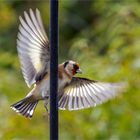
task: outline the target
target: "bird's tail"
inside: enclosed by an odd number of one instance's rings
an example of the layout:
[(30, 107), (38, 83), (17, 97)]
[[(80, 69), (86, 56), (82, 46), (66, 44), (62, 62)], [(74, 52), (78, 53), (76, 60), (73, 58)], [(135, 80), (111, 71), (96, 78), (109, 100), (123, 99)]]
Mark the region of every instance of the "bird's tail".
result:
[(35, 109), (38, 103), (38, 101), (33, 98), (33, 95), (29, 95), (31, 96), (27, 96), (23, 99), (18, 102), (13, 104), (12, 106), (11, 104), (11, 108), (18, 113), (19, 113), (27, 118), (31, 118), (33, 115)]

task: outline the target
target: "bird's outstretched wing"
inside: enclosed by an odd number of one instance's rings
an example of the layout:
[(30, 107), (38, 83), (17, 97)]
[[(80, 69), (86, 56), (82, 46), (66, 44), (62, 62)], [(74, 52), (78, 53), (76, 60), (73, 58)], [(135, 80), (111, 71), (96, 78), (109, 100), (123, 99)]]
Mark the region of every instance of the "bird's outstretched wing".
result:
[(99, 104), (103, 103), (110, 99), (111, 99), (117, 95), (123, 90), (125, 86), (124, 83), (107, 83), (99, 82), (92, 80), (91, 80), (84, 78), (77, 77), (73, 77), (72, 81), (65, 87), (63, 93), (59, 99), (58, 105), (59, 103), (59, 109), (66, 110), (64, 109), (73, 110), (77, 110), (87, 108), (98, 105)]
[(21, 17), (19, 17), (20, 21), (18, 37), (17, 42), (17, 48), (21, 64), (22, 71), (24, 78), (26, 82), (29, 87), (34, 83), (42, 79), (44, 75), (48, 72), (49, 67), (50, 57), (49, 43), (48, 38), (45, 32), (45, 30), (43, 26), (42, 21), (39, 10), (37, 8), (35, 12), (33, 12), (31, 8), (29, 11), (29, 13), (25, 12), (24, 13), (24, 19)]

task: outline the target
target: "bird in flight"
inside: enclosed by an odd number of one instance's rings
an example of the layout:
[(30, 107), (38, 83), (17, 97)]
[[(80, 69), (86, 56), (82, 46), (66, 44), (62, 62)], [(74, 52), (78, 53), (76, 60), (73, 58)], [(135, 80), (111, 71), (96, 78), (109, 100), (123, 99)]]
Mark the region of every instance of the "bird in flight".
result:
[[(44, 100), (44, 105), (47, 110), (48, 108), (49, 97), (50, 91), (50, 68), (49, 70), (50, 62), (50, 48), (49, 41), (44, 28), (40, 14), (38, 8), (34, 13), (31, 8), (28, 13), (25, 10), (24, 14), (24, 18), (20, 16), (20, 22), (17, 43), (17, 48), (21, 66), (23, 76), (28, 87), (34, 86), (30, 92), (28, 93), (26, 97), (10, 106), (12, 109), (21, 114), (27, 118), (31, 118), (37, 105), (40, 100)], [(86, 108), (93, 107), (99, 104), (101, 104), (111, 99), (123, 91), (125, 85), (121, 83), (113, 83), (99, 82), (94, 80), (86, 79), (88, 78), (75, 77), (76, 74), (82, 72), (78, 63), (71, 60), (68, 60), (63, 63), (58, 65), (58, 105), (59, 109), (64, 110), (78, 110)]]

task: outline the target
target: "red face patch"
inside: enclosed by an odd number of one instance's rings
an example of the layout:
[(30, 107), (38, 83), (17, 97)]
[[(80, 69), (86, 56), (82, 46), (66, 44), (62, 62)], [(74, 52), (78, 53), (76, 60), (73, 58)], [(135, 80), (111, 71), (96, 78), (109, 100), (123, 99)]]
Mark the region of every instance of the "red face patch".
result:
[(79, 63), (78, 65), (77, 63), (73, 65), (73, 70), (72, 71), (74, 76), (77, 72), (76, 72), (79, 68)]

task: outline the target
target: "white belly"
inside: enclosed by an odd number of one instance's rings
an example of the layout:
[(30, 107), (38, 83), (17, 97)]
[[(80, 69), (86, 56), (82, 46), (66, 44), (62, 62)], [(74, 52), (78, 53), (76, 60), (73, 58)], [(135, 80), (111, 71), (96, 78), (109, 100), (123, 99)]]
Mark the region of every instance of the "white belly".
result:
[(50, 80), (46, 79), (41, 83), (40, 89), (40, 93), (42, 96), (42, 98), (47, 98), (49, 96), (50, 84)]
[[(39, 90), (42, 97), (43, 98), (48, 98), (49, 97), (50, 89), (50, 79), (48, 78), (46, 79), (44, 79), (40, 84), (40, 90)], [(62, 79), (58, 79), (58, 92), (62, 91), (62, 90), (66, 84), (70, 82), (70, 79), (68, 79), (67, 75), (66, 78), (64, 74), (63, 76), (63, 81)]]

